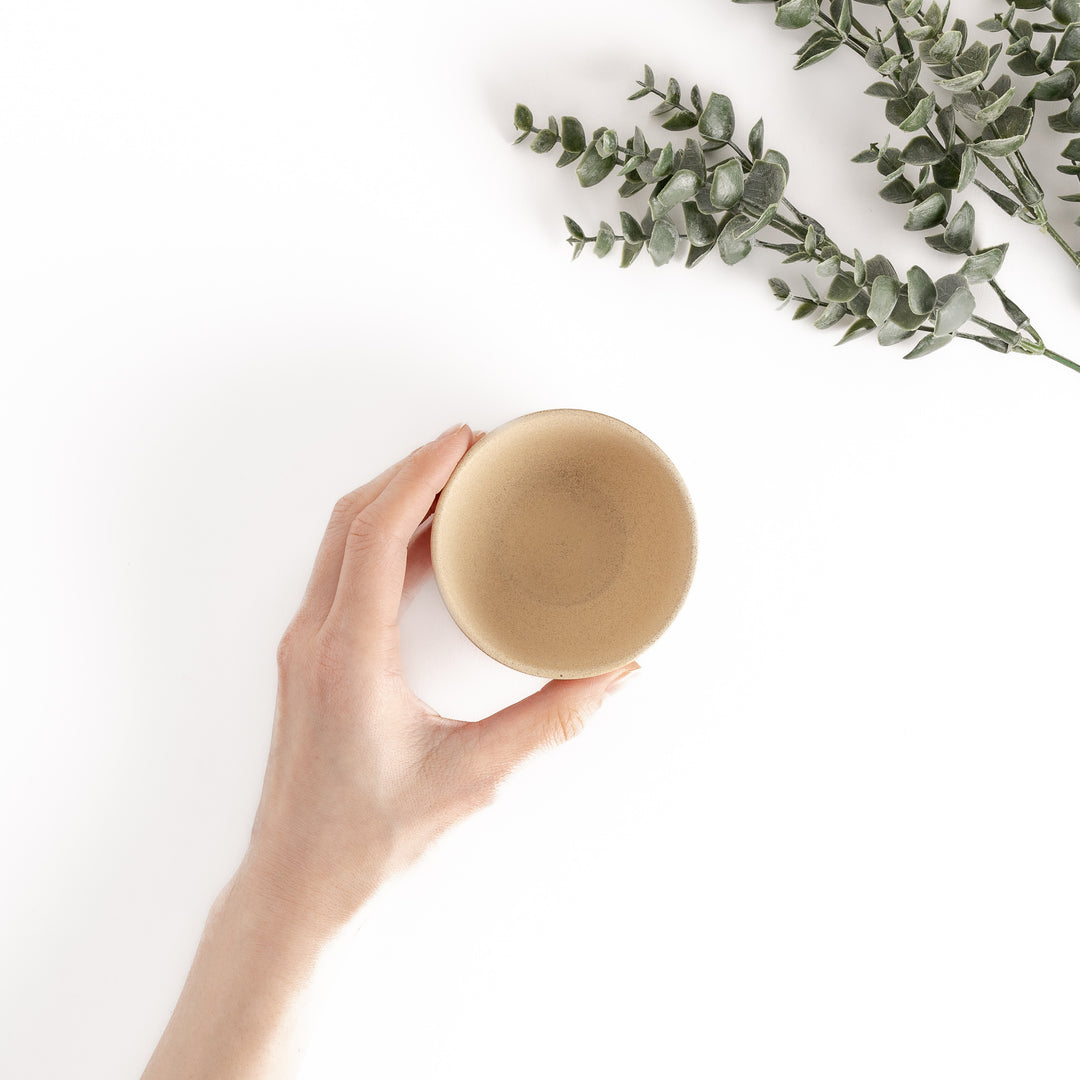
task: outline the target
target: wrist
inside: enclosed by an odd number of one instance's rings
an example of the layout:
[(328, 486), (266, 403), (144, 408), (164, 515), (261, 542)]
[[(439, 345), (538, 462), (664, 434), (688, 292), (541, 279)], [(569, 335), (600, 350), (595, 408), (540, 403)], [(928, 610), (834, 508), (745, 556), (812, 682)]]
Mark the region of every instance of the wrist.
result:
[(246, 852), (239, 868), (218, 902), (242, 911), (255, 929), (263, 931), (270, 942), (288, 938), (317, 947), (340, 933), (387, 877), (385, 870), (376, 860), (347, 872), (329, 873), (305, 857), (291, 858), (278, 848), (253, 843)]

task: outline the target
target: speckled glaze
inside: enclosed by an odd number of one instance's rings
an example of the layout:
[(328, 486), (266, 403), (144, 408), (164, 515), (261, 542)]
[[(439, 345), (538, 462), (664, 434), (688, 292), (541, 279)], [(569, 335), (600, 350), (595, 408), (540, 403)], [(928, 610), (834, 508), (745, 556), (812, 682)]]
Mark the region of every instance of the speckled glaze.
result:
[(692, 580), (696, 556), (696, 528), (692, 504), (683, 481), (667, 456), (639, 430), (603, 413), (562, 408), (524, 415), (487, 434), (464, 456), (438, 500), (430, 538), (436, 581), (448, 609), (463, 632), (484, 652), (509, 667), (546, 678), (581, 678), (609, 671), (637, 657), (665, 631), (682, 604)]

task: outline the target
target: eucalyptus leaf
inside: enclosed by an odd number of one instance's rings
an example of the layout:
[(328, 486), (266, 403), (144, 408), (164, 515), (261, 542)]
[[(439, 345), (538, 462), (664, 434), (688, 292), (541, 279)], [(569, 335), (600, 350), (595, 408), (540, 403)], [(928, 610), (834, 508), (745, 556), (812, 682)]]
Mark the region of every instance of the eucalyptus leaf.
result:
[(750, 220), (740, 215), (733, 215), (722, 228), (718, 240), (718, 247), (722, 258), (725, 263), (731, 265), (740, 261), (748, 255), (752, 247), (749, 240), (739, 238), (737, 233), (752, 224)]
[[(939, 301), (945, 296), (935, 314), (935, 335), (951, 334), (966, 323), (975, 310), (975, 299), (966, 282), (958, 275), (952, 275), (937, 282)], [(958, 279), (957, 283), (951, 282), (953, 278)]]
[(609, 224), (605, 221), (601, 221), (599, 226), (597, 236), (593, 248), (593, 252), (597, 257), (602, 258), (608, 254), (613, 248), (615, 241), (615, 235), (613, 230)]
[(561, 139), (564, 150), (573, 153), (583, 153), (587, 148), (587, 142), (583, 126), (577, 118), (570, 116), (564, 116), (561, 120)]
[(840, 273), (833, 278), (825, 295), (826, 299), (832, 302), (845, 303), (853, 298), (860, 290), (851, 276), (845, 273)]
[(985, 282), (995, 277), (1000, 270), (1008, 246), (1007, 242), (993, 247), (980, 250), (966, 259), (959, 272), (963, 277), (971, 283)]
[(599, 154), (595, 141), (588, 148), (578, 163), (576, 170), (579, 182), (582, 187), (590, 187), (596, 185), (609, 175), (616, 165), (616, 156), (603, 157)]
[(867, 315), (877, 326), (883, 325), (893, 310), (900, 295), (900, 285), (895, 279), (884, 275), (874, 278), (871, 288), (870, 299)]
[(922, 97), (906, 118), (897, 125), (901, 130), (907, 132), (913, 132), (925, 126), (933, 113), (935, 101), (932, 95)]
[(847, 307), (842, 303), (838, 302), (834, 302), (827, 305), (823, 312), (815, 322), (815, 327), (821, 329), (826, 329), (834, 325), (842, 319), (847, 313)]
[(634, 216), (625, 211), (621, 211), (619, 216), (621, 229), (626, 241), (632, 243), (639, 243), (645, 240), (645, 235)]
[(787, 29), (800, 29), (808, 25), (818, 13), (818, 0), (785, 0), (787, 1), (778, 5), (775, 20), (777, 26)]
[(908, 230), (917, 231), (928, 229), (940, 224), (947, 215), (947, 206), (944, 196), (939, 193), (935, 192), (912, 208), (903, 227)]
[(975, 115), (974, 120), (983, 123), (989, 123), (995, 121), (1004, 111), (1009, 104), (1015, 93), (1015, 87), (1010, 86), (1006, 92), (989, 104), (980, 109)]
[(950, 336), (936, 336), (930, 333), (921, 338), (914, 348), (904, 355), (904, 359), (912, 359), (922, 357), (948, 345), (954, 339)]
[(965, 252), (970, 248), (973, 238), (975, 219), (974, 209), (966, 200), (959, 209), (953, 214), (944, 231), (944, 239), (946, 244), (956, 252)]
[(841, 36), (830, 29), (826, 28), (815, 32), (798, 51), (796, 62), (794, 66), (795, 70), (800, 70), (824, 59), (833, 53), (842, 45), (844, 40)]
[(937, 163), (946, 156), (946, 151), (934, 140), (926, 135), (919, 135), (908, 143), (901, 152), (901, 157), (904, 162), (911, 165), (920, 166)]
[(673, 174), (656, 196), (659, 203), (666, 209), (693, 199), (703, 183), (695, 172), (685, 169), (681, 169)]
[(579, 224), (574, 219), (564, 215), (563, 219), (567, 229), (573, 239), (581, 240), (585, 240), (585, 233)]
[(764, 125), (763, 119), (759, 119), (751, 129), (748, 139), (748, 146), (751, 158), (755, 160), (760, 159), (763, 151)]
[(852, 322), (841, 337), (836, 343), (838, 346), (861, 336), (874, 328), (874, 324), (869, 318), (861, 317)]
[(747, 207), (760, 213), (765, 207), (779, 202), (783, 195), (786, 183), (786, 176), (782, 167), (775, 163), (757, 159), (744, 179), (743, 202)]
[(933, 281), (924, 269), (914, 266), (907, 271), (907, 298), (909, 306), (913, 313), (924, 315), (933, 310), (936, 302), (936, 288)]
[(716, 241), (718, 234), (718, 226), (713, 216), (701, 212), (693, 202), (686, 201), (682, 205), (687, 237), (692, 247), (711, 247)]
[(769, 278), (769, 284), (775, 297), (781, 301), (785, 301), (790, 297), (791, 293), (790, 287), (783, 279), (776, 277)]
[(734, 132), (735, 122), (734, 111), (730, 99), (724, 95), (713, 93), (712, 92), (698, 121), (698, 129), (704, 138), (717, 142), (727, 142)]
[(553, 132), (546, 128), (539, 131), (530, 145), (530, 149), (539, 154), (547, 153), (555, 146), (558, 141), (558, 136)]
[(710, 199), (713, 205), (721, 209), (727, 209), (735, 206), (742, 198), (744, 187), (744, 175), (739, 161), (733, 157), (718, 164), (714, 171), (710, 191)]
[(699, 246), (691, 245), (688, 252), (685, 264), (686, 268), (693, 268), (714, 248), (715, 242), (704, 246)]
[(623, 242), (620, 264), (620, 268), (627, 268), (632, 264), (645, 246), (644, 241), (639, 241), (633, 242), (628, 239)]
[(679, 240), (679, 236), (675, 226), (666, 220), (655, 221), (651, 236), (648, 241), (647, 249), (655, 265), (660, 266), (669, 262), (674, 255)]
[(531, 133), (533, 125), (533, 115), (530, 109), (526, 106), (520, 103), (515, 106), (514, 117), (514, 125), (517, 130)]

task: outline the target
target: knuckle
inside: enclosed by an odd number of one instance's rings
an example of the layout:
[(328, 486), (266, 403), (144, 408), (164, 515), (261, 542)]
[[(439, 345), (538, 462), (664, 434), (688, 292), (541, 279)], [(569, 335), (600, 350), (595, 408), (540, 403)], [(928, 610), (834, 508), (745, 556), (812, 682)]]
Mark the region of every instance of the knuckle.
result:
[(368, 508), (353, 516), (349, 529), (348, 543), (361, 551), (375, 551), (382, 550), (394, 543), (396, 539), (380, 518)]
[(300, 648), (301, 629), (295, 619), (285, 630), (277, 646), (276, 660), (279, 671), (292, 667)]

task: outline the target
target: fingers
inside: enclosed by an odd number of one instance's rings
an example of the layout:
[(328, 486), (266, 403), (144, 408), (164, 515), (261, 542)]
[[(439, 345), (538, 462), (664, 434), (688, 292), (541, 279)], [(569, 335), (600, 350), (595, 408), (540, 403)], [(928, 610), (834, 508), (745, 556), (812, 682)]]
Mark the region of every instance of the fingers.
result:
[(405, 458), (392, 465), (375, 478), (339, 499), (333, 510), (318, 551), (312, 573), (301, 606), (302, 610), (321, 623), (329, 613), (338, 585), (347, 535), (353, 520), (360, 512), (384, 491), (391, 478), (396, 474), (408, 459)]
[(432, 572), (431, 549), (431, 521), (426, 521), (414, 536), (409, 546), (399, 613), (407, 607), (422, 584)]
[(534, 694), (474, 724), (467, 725), (461, 730), (473, 743), (474, 765), (480, 776), (487, 778), (500, 778), (522, 761), (537, 751), (566, 742), (580, 732), (589, 718), (598, 710), (606, 697), (629, 675), (641, 666), (635, 661), (612, 672), (586, 679), (551, 681)]
[(405, 582), (409, 542), (469, 446), (472, 432), (463, 424), (414, 452), (392, 475), (382, 491), (352, 519), (345, 539), (339, 580), (326, 624), (347, 639), (364, 639), (394, 631)]

